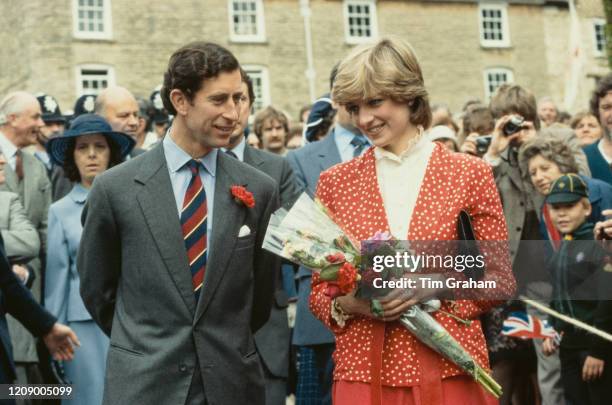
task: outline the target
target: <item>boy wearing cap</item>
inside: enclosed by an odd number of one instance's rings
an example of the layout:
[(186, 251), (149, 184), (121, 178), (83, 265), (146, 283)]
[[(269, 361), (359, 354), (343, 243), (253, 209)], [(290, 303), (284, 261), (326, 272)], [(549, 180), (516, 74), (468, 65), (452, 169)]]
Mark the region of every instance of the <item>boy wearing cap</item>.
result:
[[(554, 225), (563, 236), (563, 241), (558, 251), (553, 256), (549, 264), (553, 280), (553, 308), (561, 313), (605, 331), (612, 331), (612, 285), (612, 266), (609, 253), (593, 241), (593, 225), (587, 219), (591, 212), (586, 183), (577, 174), (568, 174), (560, 177), (554, 182), (545, 202), (549, 205)], [(564, 335), (560, 345), (561, 379), (568, 403), (579, 404), (606, 404), (612, 392), (612, 373), (610, 367), (612, 356), (612, 343), (557, 319), (552, 319), (552, 324)], [(547, 339), (543, 346), (544, 353), (550, 354), (556, 350), (557, 346), (551, 339)]]

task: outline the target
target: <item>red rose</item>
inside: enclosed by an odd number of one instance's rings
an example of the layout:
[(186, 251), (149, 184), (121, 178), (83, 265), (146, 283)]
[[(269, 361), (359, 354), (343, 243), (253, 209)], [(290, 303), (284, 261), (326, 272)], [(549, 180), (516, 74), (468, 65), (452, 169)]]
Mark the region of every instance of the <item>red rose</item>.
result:
[(342, 267), (339, 269), (338, 274), (337, 280), (338, 286), (343, 294), (347, 294), (354, 290), (356, 286), (358, 279), (358, 274), (357, 270), (354, 266), (349, 263), (344, 263)]
[(253, 194), (250, 192), (243, 186), (235, 185), (231, 187), (231, 193), (237, 202), (239, 202), (243, 204), (249, 208), (255, 207), (255, 200)]
[(326, 259), (330, 264), (341, 263), (346, 261), (344, 254), (340, 252), (337, 253), (326, 255)]
[(340, 288), (336, 283), (328, 282), (324, 292), (325, 295), (332, 299), (333, 299), (342, 295), (343, 295)]

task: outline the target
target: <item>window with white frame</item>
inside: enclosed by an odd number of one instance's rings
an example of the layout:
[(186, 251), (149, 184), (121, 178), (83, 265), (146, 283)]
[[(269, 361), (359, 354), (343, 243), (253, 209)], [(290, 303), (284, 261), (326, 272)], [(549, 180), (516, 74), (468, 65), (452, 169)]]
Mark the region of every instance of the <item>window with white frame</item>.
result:
[(345, 36), (347, 43), (361, 43), (370, 41), (376, 38), (378, 34), (377, 26), (376, 5), (376, 0), (344, 0)]
[(596, 56), (604, 56), (606, 52), (606, 31), (605, 33), (606, 21), (603, 19), (596, 19), (593, 21), (594, 39), (594, 52)]
[(103, 89), (115, 84), (114, 68), (104, 65), (82, 65), (77, 67), (77, 97), (86, 94), (96, 95)]
[(484, 71), (485, 97), (486, 101), (490, 99), (497, 89), (499, 87), (503, 84), (508, 83), (514, 83), (514, 78), (513, 73), (510, 69), (504, 68), (491, 68)]
[(509, 27), (507, 13), (507, 6), (502, 4), (485, 4), (487, 3), (479, 5), (479, 21), (480, 41), (482, 46), (487, 47), (506, 47), (510, 46)]
[(271, 104), (269, 88), (268, 70), (264, 67), (252, 65), (244, 65), (242, 66), (252, 81), (255, 98), (254, 103), (253, 101), (251, 112), (255, 113), (260, 110)]
[(74, 36), (78, 38), (91, 39), (110, 39), (112, 34), (111, 9), (111, 0), (73, 0), (73, 28)]
[(230, 40), (238, 42), (260, 42), (265, 41), (265, 27), (263, 5), (263, 0), (228, 0), (228, 12), (230, 20)]

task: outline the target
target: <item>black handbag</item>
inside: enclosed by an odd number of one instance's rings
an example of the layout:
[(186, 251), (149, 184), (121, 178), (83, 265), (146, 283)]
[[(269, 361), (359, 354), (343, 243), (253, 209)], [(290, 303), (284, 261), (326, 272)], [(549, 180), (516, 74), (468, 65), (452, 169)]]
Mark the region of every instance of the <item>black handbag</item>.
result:
[[(461, 210), (459, 214), (457, 222), (458, 239), (458, 255), (463, 255), (475, 257), (481, 254), (477, 244), (472, 225), (472, 221), (470, 215), (465, 210)], [(482, 279), (484, 275), (485, 267), (471, 267), (466, 269), (463, 273), (470, 279), (478, 280)]]

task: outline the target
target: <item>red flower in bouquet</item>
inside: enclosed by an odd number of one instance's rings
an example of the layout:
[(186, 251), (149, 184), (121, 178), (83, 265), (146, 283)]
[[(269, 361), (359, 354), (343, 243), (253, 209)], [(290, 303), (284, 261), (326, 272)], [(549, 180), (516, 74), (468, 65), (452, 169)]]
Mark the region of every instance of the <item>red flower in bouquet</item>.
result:
[(334, 282), (328, 282), (326, 286), (324, 294), (330, 298), (333, 299), (337, 297), (342, 296), (343, 294), (339, 286)]
[(349, 263), (344, 263), (342, 267), (338, 270), (337, 282), (338, 286), (343, 294), (347, 294), (354, 290), (357, 286), (357, 282), (359, 278), (357, 270), (354, 266)]
[(243, 186), (233, 185), (230, 190), (232, 195), (236, 201), (245, 205), (246, 207), (251, 208), (255, 206), (255, 200), (253, 194), (246, 189), (247, 188)]
[(331, 264), (342, 263), (346, 261), (346, 259), (343, 253), (339, 252), (338, 253), (330, 254), (326, 256), (326, 260)]

